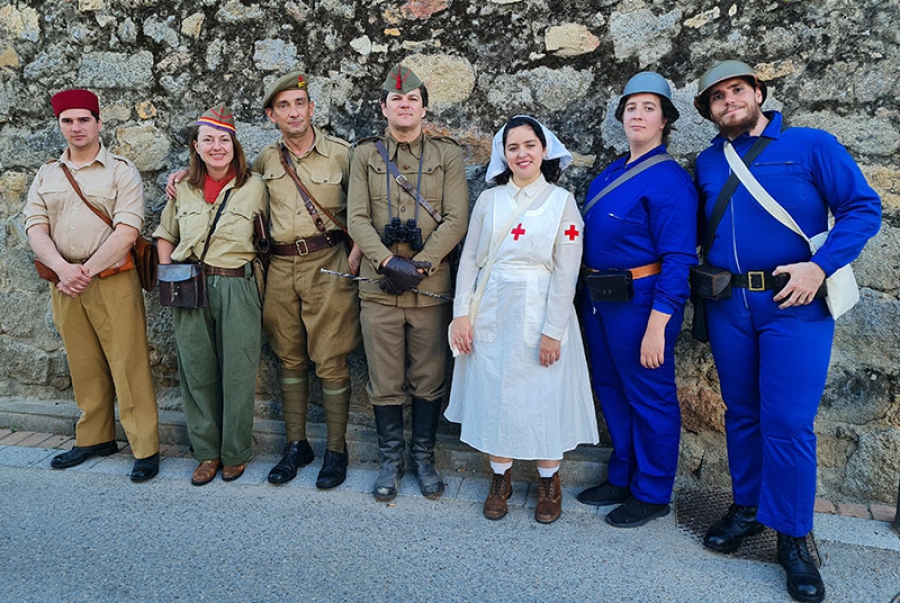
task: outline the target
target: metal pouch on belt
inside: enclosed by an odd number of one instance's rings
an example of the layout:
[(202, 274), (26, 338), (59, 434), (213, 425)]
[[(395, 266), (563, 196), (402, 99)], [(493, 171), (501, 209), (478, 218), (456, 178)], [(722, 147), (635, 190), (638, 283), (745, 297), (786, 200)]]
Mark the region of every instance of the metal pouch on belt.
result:
[(206, 280), (202, 265), (194, 263), (184, 264), (160, 264), (157, 269), (157, 275), (159, 287), (160, 305), (182, 308), (199, 308), (207, 306), (207, 297)]
[(607, 270), (588, 274), (584, 279), (592, 302), (628, 301), (632, 299), (634, 295), (632, 275), (630, 271), (619, 271)]
[(707, 299), (718, 300), (727, 298), (731, 296), (731, 272), (706, 264), (701, 265), (692, 266), (689, 273), (689, 277), (691, 292), (695, 295)]

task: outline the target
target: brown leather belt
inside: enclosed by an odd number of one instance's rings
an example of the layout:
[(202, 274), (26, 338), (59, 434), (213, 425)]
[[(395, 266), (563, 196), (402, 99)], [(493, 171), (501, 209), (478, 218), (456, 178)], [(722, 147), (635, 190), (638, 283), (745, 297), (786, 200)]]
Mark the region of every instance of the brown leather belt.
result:
[(271, 253), (278, 256), (303, 256), (331, 247), (344, 240), (346, 236), (342, 231), (336, 230), (314, 236), (296, 240), (295, 242), (286, 244), (274, 243), (271, 246)]
[(109, 277), (122, 272), (134, 269), (135, 265), (133, 259), (133, 254), (129, 251), (119, 265), (110, 267), (100, 272), (97, 276), (102, 279)]
[[(635, 280), (651, 276), (661, 273), (661, 262), (656, 262), (624, 271), (625, 272), (630, 272), (633, 280)], [(585, 266), (582, 267), (582, 276), (589, 274), (598, 272), (598, 270)]]
[(246, 276), (246, 272), (244, 267), (236, 268), (232, 269), (215, 267), (207, 264), (203, 264), (204, 270), (207, 275), (212, 275), (226, 277), (238, 277), (242, 278)]

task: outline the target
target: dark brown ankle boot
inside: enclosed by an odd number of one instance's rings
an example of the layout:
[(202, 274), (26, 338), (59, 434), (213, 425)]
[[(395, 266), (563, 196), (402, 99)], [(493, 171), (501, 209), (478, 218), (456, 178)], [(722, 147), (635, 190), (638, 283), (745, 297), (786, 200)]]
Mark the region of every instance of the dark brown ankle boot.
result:
[(491, 485), (487, 498), (484, 504), (483, 512), (485, 517), (492, 520), (496, 520), (500, 519), (506, 515), (508, 510), (507, 502), (512, 493), (511, 478), (511, 469), (507, 469), (503, 474), (493, 474)]
[(550, 478), (539, 478), (538, 489), (538, 502), (535, 512), (535, 520), (541, 523), (551, 523), (557, 520), (561, 514), (561, 500), (562, 496), (558, 471)]

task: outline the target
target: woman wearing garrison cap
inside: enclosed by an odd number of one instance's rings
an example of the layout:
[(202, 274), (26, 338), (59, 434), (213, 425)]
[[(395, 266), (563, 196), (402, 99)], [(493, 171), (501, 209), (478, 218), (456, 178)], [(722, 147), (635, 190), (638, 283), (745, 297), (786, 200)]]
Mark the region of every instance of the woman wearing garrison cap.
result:
[(252, 174), (236, 136), (234, 117), (227, 107), (219, 105), (206, 112), (198, 119), (190, 137), (190, 161), (187, 178), (178, 184), (178, 198), (168, 201), (156, 232), (160, 263), (201, 263), (206, 281), (208, 304), (197, 308), (172, 308), (184, 411), (194, 457), (200, 462), (192, 477), (193, 485), (202, 485), (212, 481), (221, 466), (224, 481), (239, 479), (252, 453), (252, 427), (254, 412), (255, 381), (261, 348), (261, 302), (251, 265), (255, 255), (253, 240), (253, 217), (266, 206), (266, 188), (261, 178)]
[(688, 269), (695, 264), (697, 194), (688, 173), (665, 152), (668, 136), (679, 115), (673, 104), (668, 82), (656, 72), (642, 72), (632, 77), (626, 85), (614, 115), (623, 125), (630, 151), (610, 164), (591, 184), (584, 207), (586, 284), (582, 318), (590, 354), (594, 390), (599, 398), (613, 444), (608, 480), (577, 495), (580, 502), (598, 506), (619, 505), (606, 516), (607, 523), (620, 528), (637, 527), (668, 513), (678, 458), (681, 421), (675, 381), (674, 350), (688, 293)]

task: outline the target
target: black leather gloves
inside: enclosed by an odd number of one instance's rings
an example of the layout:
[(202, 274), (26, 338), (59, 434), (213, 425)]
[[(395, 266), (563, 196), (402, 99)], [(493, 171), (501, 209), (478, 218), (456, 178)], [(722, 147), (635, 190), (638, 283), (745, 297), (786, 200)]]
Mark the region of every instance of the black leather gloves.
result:
[(385, 265), (381, 268), (381, 272), (387, 277), (378, 283), (380, 288), (388, 294), (399, 295), (419, 285), (426, 275), (418, 270), (426, 271), (431, 268), (431, 262), (416, 261), (396, 256), (392, 256)]
[(405, 292), (395, 285), (391, 279), (387, 277), (385, 277), (378, 282), (379, 288), (383, 291), (388, 294), (397, 296), (401, 295)]

